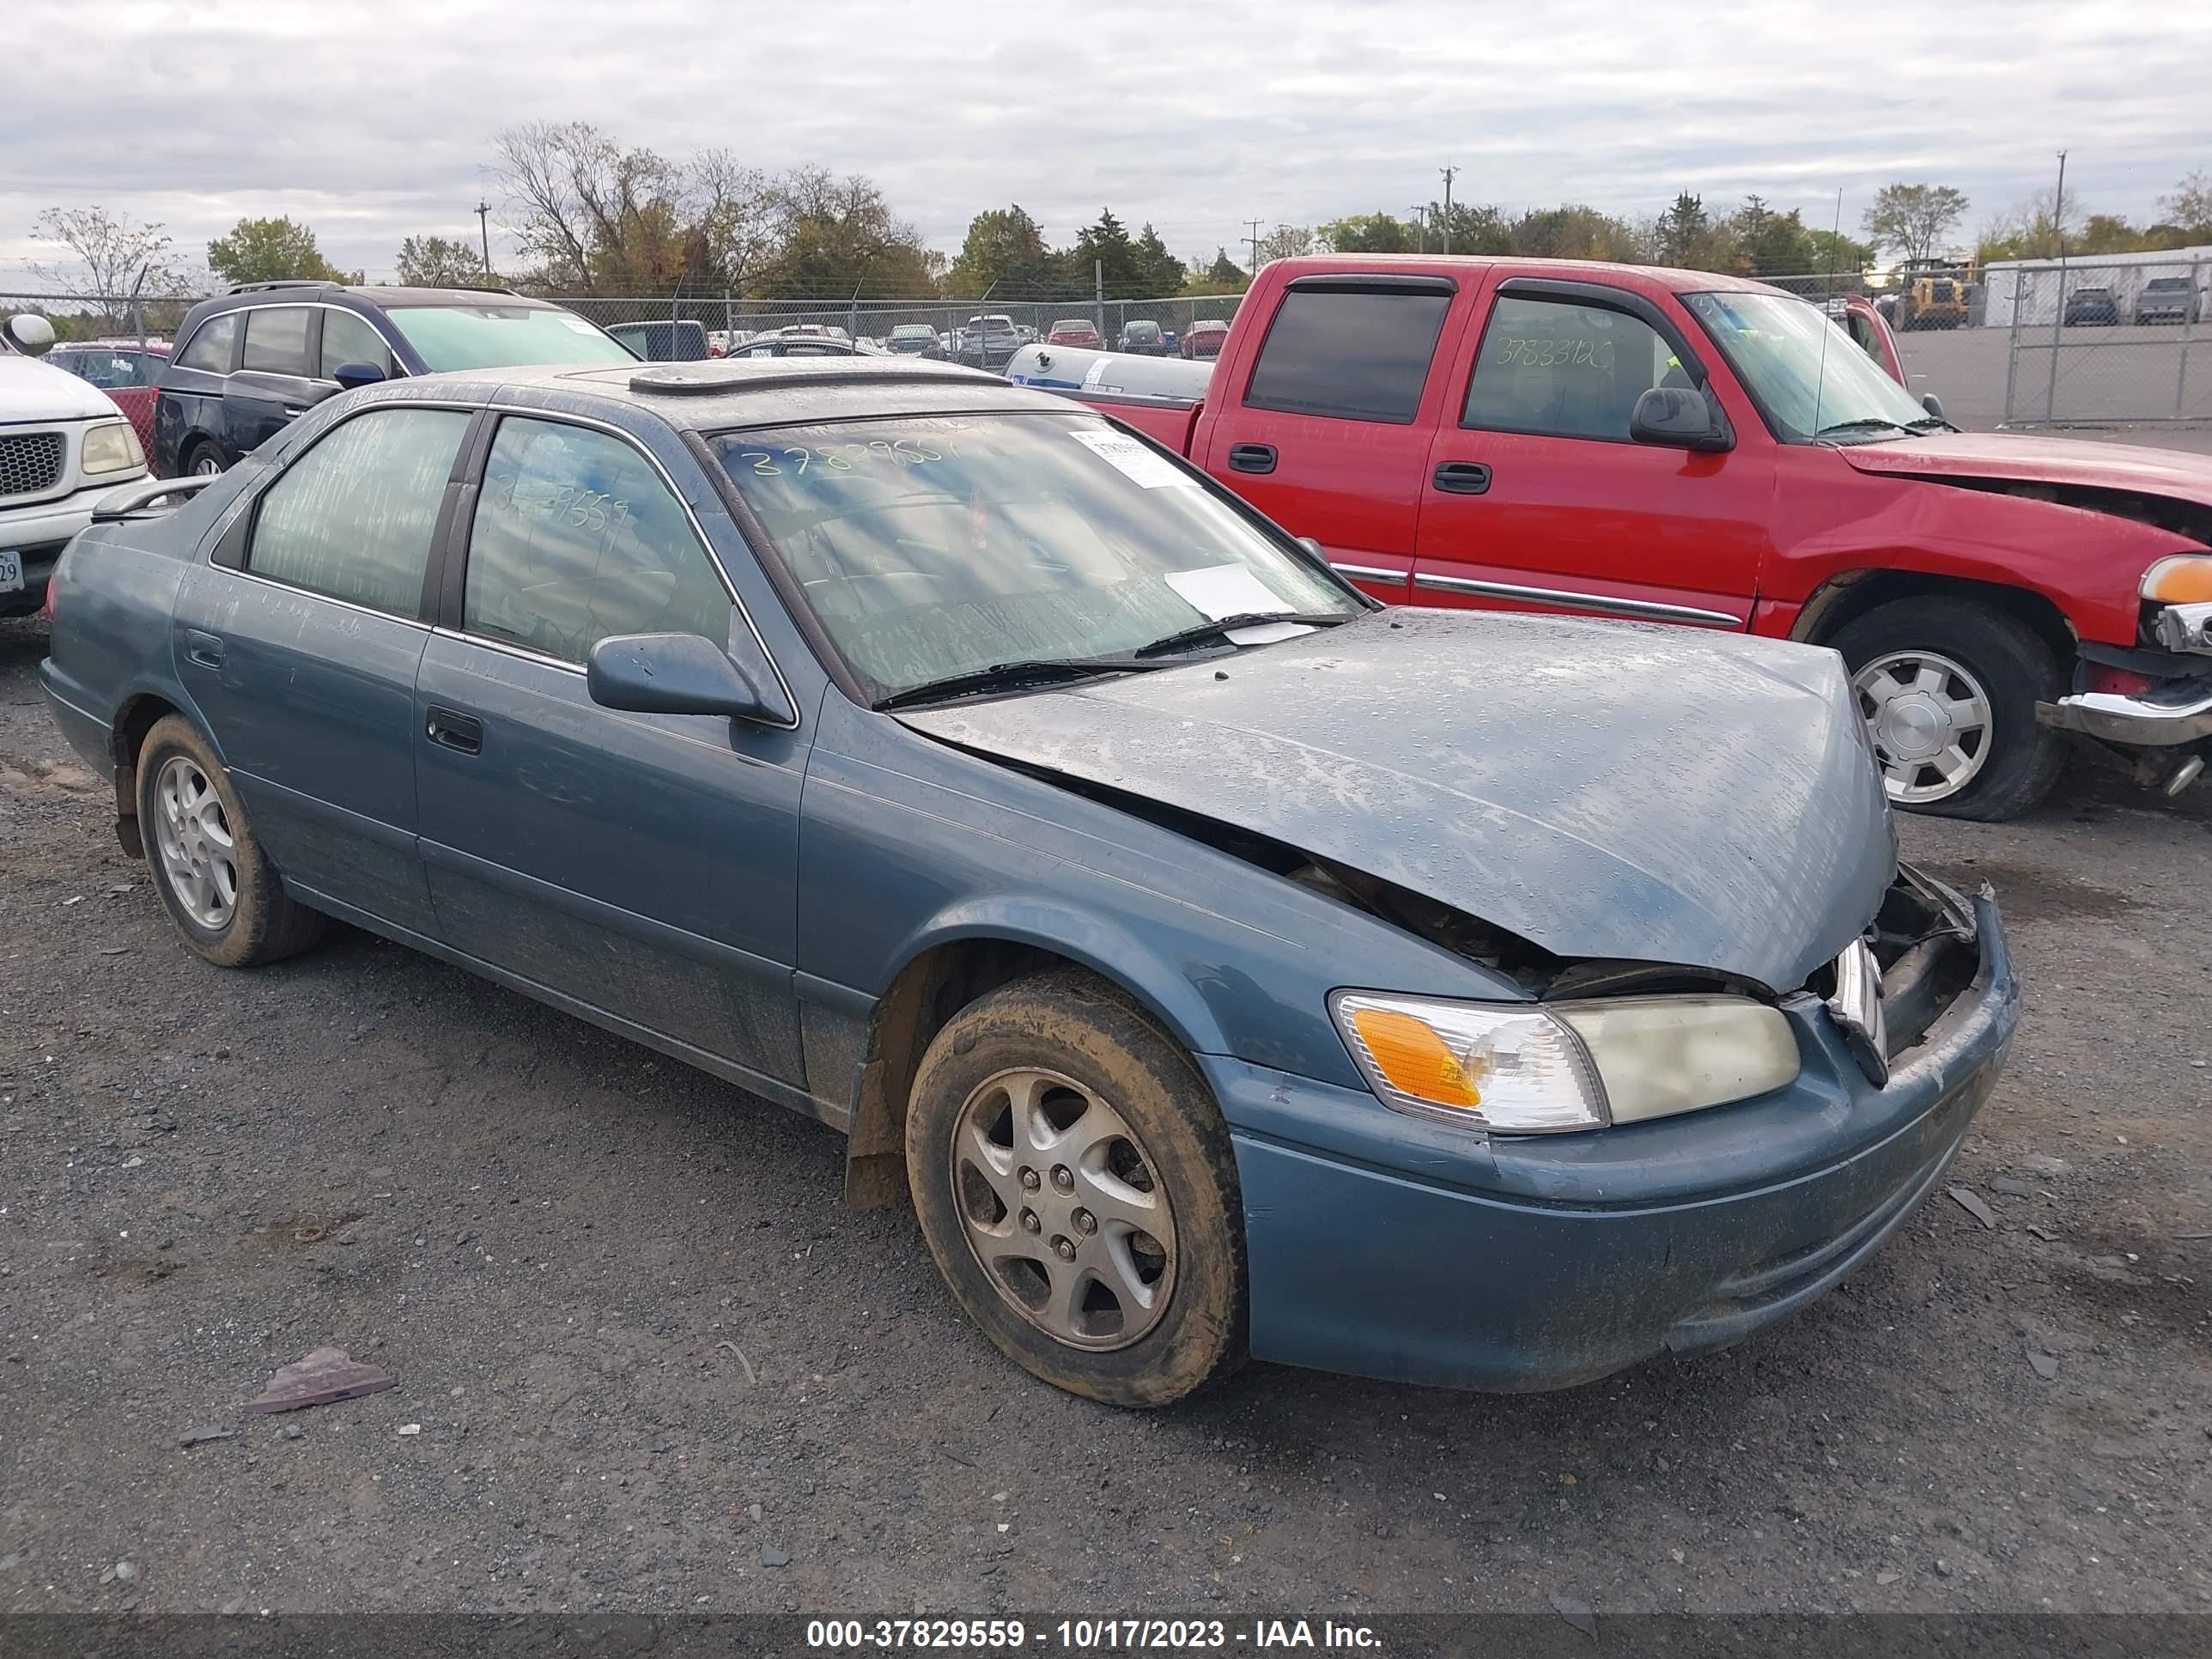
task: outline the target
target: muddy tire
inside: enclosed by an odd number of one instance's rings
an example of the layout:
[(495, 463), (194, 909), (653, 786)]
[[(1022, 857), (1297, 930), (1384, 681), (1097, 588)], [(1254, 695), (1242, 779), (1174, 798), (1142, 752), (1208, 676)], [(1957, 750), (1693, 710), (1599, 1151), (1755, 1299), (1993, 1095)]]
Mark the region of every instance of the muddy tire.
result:
[(1847, 623), (1828, 641), (1844, 656), (1863, 717), (1867, 719), (1893, 804), (1900, 809), (1978, 821), (2004, 821), (2026, 813), (2046, 798), (2062, 775), (2068, 753), (2061, 738), (2036, 721), (2036, 703), (2063, 695), (2065, 677), (2049, 645), (2020, 618), (1975, 600), (1938, 595), (1885, 603)]
[(959, 1303), (997, 1346), (1037, 1377), (1070, 1392), (1117, 1407), (1161, 1407), (1228, 1377), (1248, 1352), (1246, 1254), (1241, 1201), (1227, 1126), (1190, 1057), (1126, 996), (1091, 975), (1067, 971), (1017, 981), (956, 1014), (927, 1048), (914, 1083), (905, 1125), (908, 1174), (917, 1213), (932, 1253)]
[(181, 716), (169, 715), (150, 728), (136, 762), (138, 820), (155, 890), (185, 942), (205, 960), (221, 967), (244, 968), (276, 961), (305, 950), (320, 937), (326, 921), (321, 915), (290, 899), (255, 836), (227, 773), (199, 732)]

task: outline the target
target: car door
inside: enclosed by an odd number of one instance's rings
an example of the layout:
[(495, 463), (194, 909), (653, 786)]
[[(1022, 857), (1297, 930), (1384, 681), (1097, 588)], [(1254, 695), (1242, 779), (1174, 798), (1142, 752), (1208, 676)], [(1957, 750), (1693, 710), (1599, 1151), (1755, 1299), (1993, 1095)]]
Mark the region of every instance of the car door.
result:
[(1211, 396), (1222, 400), (1201, 464), (1293, 534), (1317, 540), (1334, 568), (1379, 599), (1406, 602), (1431, 433), (1442, 410), (1442, 376), (1435, 368), (1459, 285), (1448, 275), (1327, 275), (1297, 277), (1286, 284), (1255, 357), (1217, 368)]
[(1629, 418), (1640, 393), (1656, 386), (1705, 386), (1709, 373), (1681, 320), (1639, 292), (1597, 281), (1516, 277), (1500, 282), (1452, 377), (1463, 392), (1453, 416), (1435, 432), (1422, 484), (1413, 598), (1424, 605), (1577, 612), (1735, 628), (1748, 626), (1759, 575), (1772, 545), (1773, 445), (1752, 410), (1734, 420), (1735, 447), (1716, 454), (1631, 441)]
[(287, 463), (221, 535), (210, 559), (187, 572), (173, 611), (173, 658), (179, 681), (198, 708), (275, 865), (309, 903), (426, 934), (434, 917), (415, 845), (416, 804), (413, 731), (415, 677), (428, 633), (426, 606), (429, 562), (471, 412), (412, 405), (372, 407), (339, 422)]
[(230, 376), (225, 396), (226, 447), (234, 454), (248, 453), (336, 389), (335, 384), (319, 380), (315, 374), (320, 310), (308, 306), (262, 306), (243, 312), (244, 339), (239, 369)]
[(798, 805), (805, 752), (798, 732), (714, 716), (617, 714), (592, 702), (584, 671), (592, 645), (609, 635), (696, 633), (727, 644), (732, 627), (748, 629), (693, 517), (659, 465), (617, 430), (546, 416), (506, 415), (492, 434), (471, 502), (459, 519), (440, 628), (422, 659), (416, 715), (423, 854), (443, 939), (458, 950), (536, 987), (746, 1071), (794, 1085), (803, 1082), (794, 986)]

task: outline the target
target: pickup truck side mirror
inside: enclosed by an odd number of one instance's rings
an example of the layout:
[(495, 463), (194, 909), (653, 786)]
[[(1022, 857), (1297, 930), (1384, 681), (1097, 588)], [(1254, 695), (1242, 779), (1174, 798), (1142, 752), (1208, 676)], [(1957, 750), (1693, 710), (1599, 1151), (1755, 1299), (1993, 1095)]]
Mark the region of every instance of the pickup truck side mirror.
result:
[(343, 391), (350, 391), (364, 386), (381, 383), (387, 378), (384, 370), (376, 364), (356, 362), (340, 364), (333, 373), (332, 377)]
[(1946, 418), (1940, 398), (1933, 392), (1924, 395), (1922, 400), (1923, 406), (1929, 415), (1939, 420)]
[(748, 660), (741, 665), (724, 646), (693, 634), (649, 634), (606, 637), (592, 647), (587, 663), (587, 691), (592, 701), (602, 707), (627, 712), (712, 714), (770, 725), (791, 724), (794, 718), (769, 665), (747, 635), (738, 648)]
[(1704, 392), (1689, 387), (1649, 387), (1639, 395), (1630, 416), (1629, 434), (1633, 442), (1705, 453), (1726, 452), (1734, 447), (1733, 433), (1723, 411)]

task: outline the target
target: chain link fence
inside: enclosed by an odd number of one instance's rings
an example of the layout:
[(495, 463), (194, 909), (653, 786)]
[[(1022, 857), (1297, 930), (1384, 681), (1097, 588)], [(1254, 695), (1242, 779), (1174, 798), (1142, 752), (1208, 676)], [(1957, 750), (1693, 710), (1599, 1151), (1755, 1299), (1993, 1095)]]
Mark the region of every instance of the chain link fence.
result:
[(1989, 327), (2004, 330), (2006, 374), (2003, 419), (2007, 425), (2178, 423), (2212, 421), (2212, 331), (2206, 328), (2206, 313), (2212, 310), (2212, 248), (2167, 258), (2128, 258), (2023, 263), (1989, 272)]

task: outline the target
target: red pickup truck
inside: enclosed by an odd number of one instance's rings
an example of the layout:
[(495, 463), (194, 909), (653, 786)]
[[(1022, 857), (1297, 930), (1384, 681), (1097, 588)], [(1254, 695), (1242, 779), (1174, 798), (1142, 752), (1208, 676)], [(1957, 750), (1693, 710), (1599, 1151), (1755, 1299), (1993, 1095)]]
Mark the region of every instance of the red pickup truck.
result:
[(1988, 820), (2026, 811), (2057, 782), (2069, 731), (2123, 752), (2144, 781), (2179, 793), (2212, 754), (2212, 459), (2150, 449), (1955, 430), (1899, 386), (1893, 362), (1860, 348), (1817, 307), (1756, 282), (1682, 270), (1502, 258), (1337, 256), (1278, 261), (1255, 280), (1200, 400), (1072, 392), (1192, 460), (1297, 534), (1373, 596), (1398, 604), (1573, 612), (1741, 630), (1830, 644), (1847, 659), (1893, 801), (1905, 807)]

